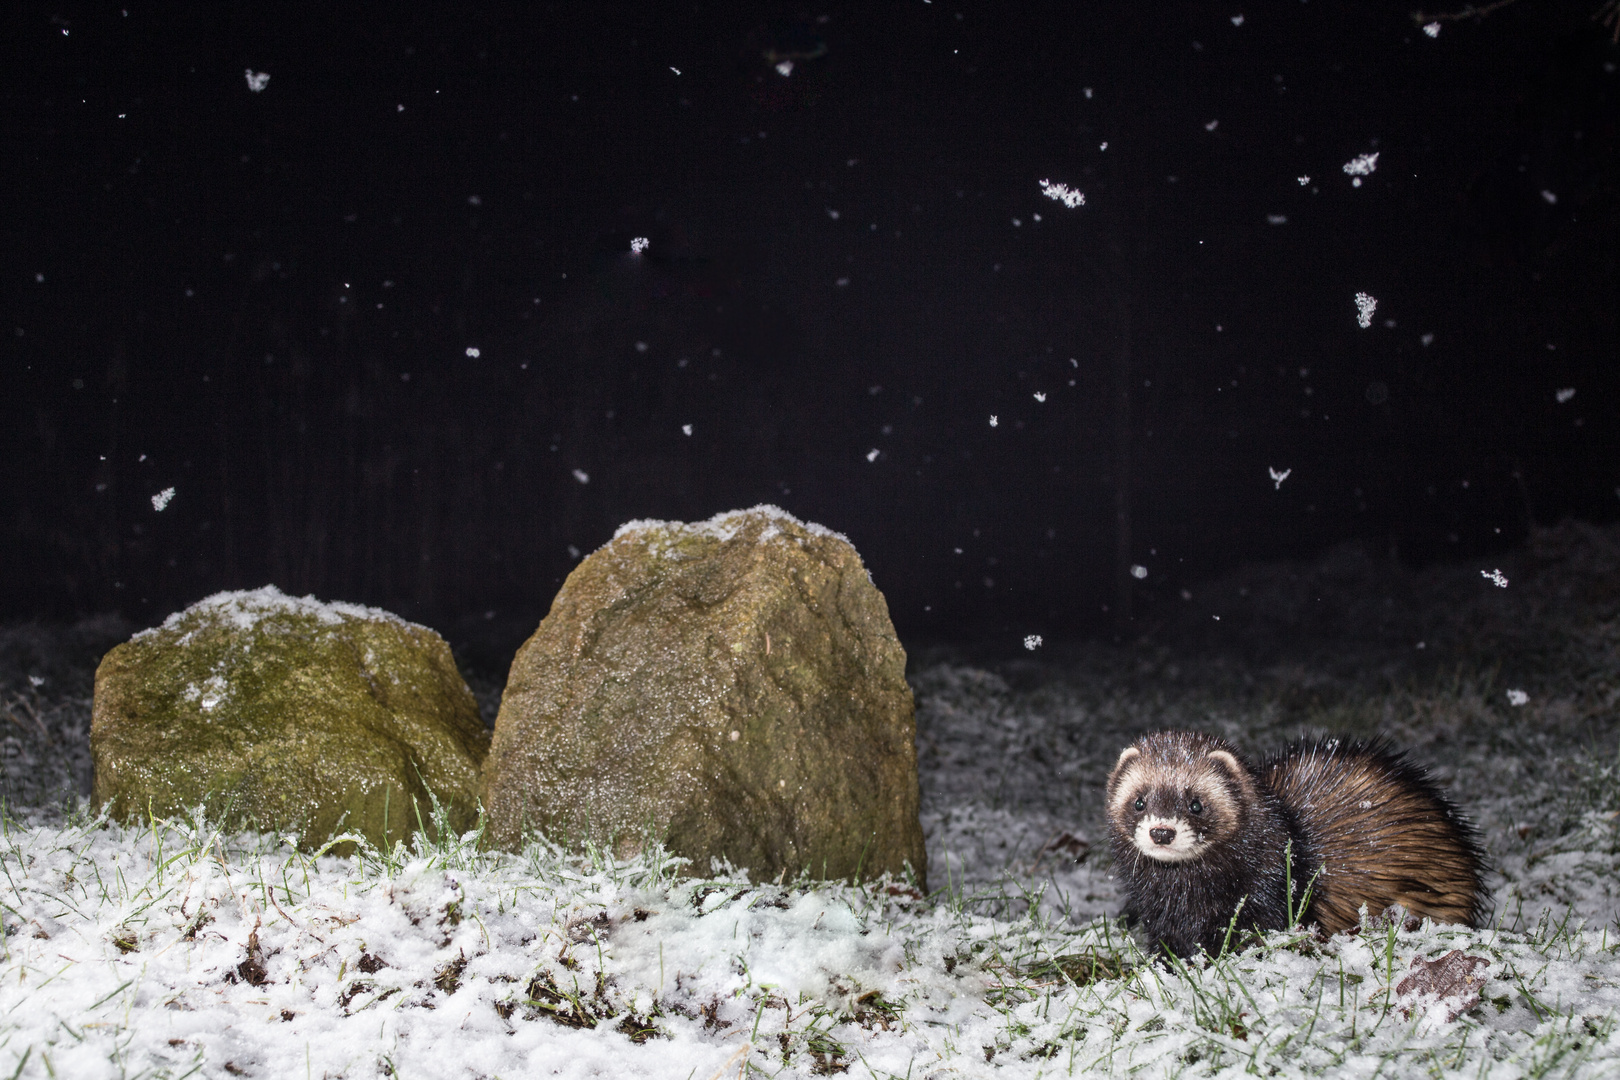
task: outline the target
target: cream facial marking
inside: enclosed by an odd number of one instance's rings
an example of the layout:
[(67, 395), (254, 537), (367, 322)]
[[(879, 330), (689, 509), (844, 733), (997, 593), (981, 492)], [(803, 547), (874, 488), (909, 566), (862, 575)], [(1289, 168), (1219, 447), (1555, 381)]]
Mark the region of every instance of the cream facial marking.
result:
[(1206, 845), (1192, 825), (1184, 819), (1147, 815), (1137, 824), (1133, 837), (1133, 844), (1145, 855), (1163, 863), (1179, 863), (1199, 857)]

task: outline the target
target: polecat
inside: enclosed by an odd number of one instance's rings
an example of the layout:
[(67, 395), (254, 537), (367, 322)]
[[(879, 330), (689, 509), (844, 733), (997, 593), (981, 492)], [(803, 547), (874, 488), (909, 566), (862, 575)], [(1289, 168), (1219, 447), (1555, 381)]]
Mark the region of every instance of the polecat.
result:
[(1383, 743), (1324, 738), (1300, 741), (1254, 767), (1215, 735), (1170, 730), (1146, 736), (1123, 750), (1108, 779), (1106, 810), (1117, 874), (1128, 897), (1127, 911), (1155, 942), (1176, 955), (1220, 951), (1237, 912), (1235, 945), (1243, 931), (1287, 928), (1292, 915), (1330, 935), (1359, 925), (1361, 907), (1376, 915), (1395, 904), (1438, 921), (1479, 925), (1484, 916), (1483, 856), (1474, 830), (1423, 769)]

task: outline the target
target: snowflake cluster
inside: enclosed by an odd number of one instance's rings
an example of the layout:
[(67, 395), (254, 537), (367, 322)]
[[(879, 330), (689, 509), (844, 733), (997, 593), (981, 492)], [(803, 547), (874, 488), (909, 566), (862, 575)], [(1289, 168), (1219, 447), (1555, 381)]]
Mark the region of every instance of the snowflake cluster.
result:
[(1372, 319), (1377, 303), (1375, 298), (1364, 292), (1358, 292), (1354, 298), (1357, 309), (1357, 323), (1362, 328), (1369, 328), (1372, 323)]
[(1379, 153), (1375, 152), (1370, 154), (1362, 154), (1343, 165), (1343, 171), (1348, 175), (1355, 177), (1370, 175), (1376, 170)]
[(1055, 183), (1049, 180), (1041, 180), (1040, 184), (1043, 194), (1052, 199), (1061, 202), (1070, 209), (1085, 205), (1085, 196), (1079, 191), (1071, 188), (1067, 185), (1062, 183)]

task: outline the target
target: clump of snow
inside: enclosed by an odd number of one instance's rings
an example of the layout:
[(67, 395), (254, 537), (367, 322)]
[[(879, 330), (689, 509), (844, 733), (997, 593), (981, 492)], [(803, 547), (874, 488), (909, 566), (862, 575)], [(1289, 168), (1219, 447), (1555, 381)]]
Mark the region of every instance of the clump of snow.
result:
[(1379, 152), (1360, 154), (1342, 166), (1344, 173), (1353, 177), (1360, 177), (1370, 175), (1376, 170)]
[(1368, 293), (1358, 291), (1353, 298), (1357, 308), (1357, 324), (1362, 328), (1369, 328), (1372, 323), (1372, 318), (1378, 301)]
[[(846, 536), (816, 523), (803, 521), (774, 504), (760, 504), (750, 508), (722, 512), (705, 521), (692, 523), (646, 519), (633, 520), (622, 525), (616, 530), (613, 539), (644, 532), (659, 532), (683, 536), (704, 536), (728, 542), (738, 535), (749, 518), (760, 516), (801, 529), (813, 536), (835, 539), (850, 544)], [(772, 523), (760, 535), (759, 542), (766, 542), (784, 533)]]
[(1515, 707), (1522, 706), (1528, 703), (1529, 699), (1529, 695), (1524, 691), (1519, 689), (1507, 689), (1506, 695), (1510, 705)]
[(1044, 179), (1039, 182), (1043, 194), (1047, 197), (1064, 204), (1068, 208), (1073, 209), (1085, 204), (1085, 198), (1084, 194), (1063, 183), (1057, 183)]
[(412, 625), (393, 613), (377, 608), (345, 602), (322, 602), (312, 596), (294, 597), (283, 593), (275, 585), (266, 585), (256, 590), (219, 592), (168, 616), (159, 628), (150, 628), (133, 635), (137, 639), (156, 633), (158, 629), (178, 630), (196, 619), (227, 622), (241, 630), (252, 630), (263, 618), (279, 615), (312, 617), (325, 625), (338, 625), (348, 618), (390, 622), (401, 625)]

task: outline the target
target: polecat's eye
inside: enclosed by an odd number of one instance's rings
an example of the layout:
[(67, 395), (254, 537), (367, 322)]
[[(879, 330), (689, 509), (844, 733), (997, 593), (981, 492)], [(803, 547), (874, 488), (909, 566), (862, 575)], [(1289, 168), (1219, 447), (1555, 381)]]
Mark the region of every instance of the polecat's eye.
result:
[(1195, 798), (1190, 802), (1189, 807), (1190, 812), (1196, 815), (1202, 813), (1203, 807), (1201, 801)]
[(1145, 801), (1142, 797), (1138, 797), (1133, 804), (1133, 808), (1138, 812), (1145, 811)]

